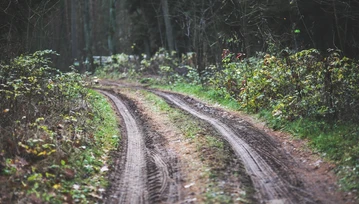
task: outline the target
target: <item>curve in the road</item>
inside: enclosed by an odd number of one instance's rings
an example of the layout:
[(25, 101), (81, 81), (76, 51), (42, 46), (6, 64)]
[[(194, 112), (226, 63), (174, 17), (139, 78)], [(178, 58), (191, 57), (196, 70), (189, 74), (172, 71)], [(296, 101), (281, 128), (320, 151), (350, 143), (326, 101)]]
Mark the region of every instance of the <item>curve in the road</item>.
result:
[[(158, 91), (152, 91), (156, 94), (164, 98), (182, 109), (199, 118), (209, 123), (220, 132), (222, 136), (226, 139), (243, 162), (247, 172), (251, 177), (255, 188), (259, 191), (261, 200), (268, 204), (274, 203), (278, 204), (295, 203), (299, 201), (292, 195), (290, 186), (284, 181), (281, 178), (266, 161), (256, 150), (251, 147), (243, 140), (228, 126), (219, 120), (211, 117), (198, 111), (191, 107), (182, 100), (174, 95)], [(310, 199), (308, 203), (311, 203)]]
[(108, 92), (99, 90), (99, 92), (111, 99), (122, 116), (125, 124), (127, 135), (127, 142), (126, 159), (124, 169), (120, 178), (120, 186), (116, 187), (117, 191), (112, 197), (109, 201), (109, 203), (145, 203), (148, 199), (148, 194), (146, 184), (147, 179), (146, 166), (146, 156), (145, 143), (144, 138), (140, 129), (138, 126), (134, 117), (126, 106), (119, 98)]

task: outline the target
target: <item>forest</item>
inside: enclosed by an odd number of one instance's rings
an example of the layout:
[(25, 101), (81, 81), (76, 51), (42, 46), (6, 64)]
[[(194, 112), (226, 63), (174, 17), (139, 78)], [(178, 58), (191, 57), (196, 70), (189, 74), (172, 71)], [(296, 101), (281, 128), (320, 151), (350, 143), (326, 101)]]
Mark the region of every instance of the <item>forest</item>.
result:
[[(290, 152), (291, 156), (314, 162), (304, 168), (314, 172), (326, 172), (316, 178), (318, 184), (327, 172), (335, 174), (341, 194), (332, 202), (354, 203), (358, 201), (359, 179), (359, 25), (359, 0), (131, 0), (1, 0), (0, 5), (0, 181), (0, 203), (122, 203), (110, 199), (112, 191), (119, 193), (110, 177), (118, 170), (112, 164), (122, 165), (128, 158), (123, 155), (128, 130), (124, 130), (125, 126), (119, 100), (125, 102), (123, 112), (131, 112), (145, 140), (146, 155), (144, 161), (149, 173), (143, 179), (159, 178), (150, 174), (162, 168), (149, 162), (160, 160), (152, 150), (167, 145), (157, 142), (159, 133), (152, 133), (157, 116), (178, 126), (178, 130), (165, 130), (175, 135), (185, 134), (178, 141), (189, 141), (197, 146), (179, 143), (195, 152), (205, 152), (198, 164), (209, 168), (203, 174), (207, 194), (196, 197), (200, 202), (237, 203), (263, 203), (267, 201), (266, 192), (256, 188), (257, 182), (250, 174), (239, 177), (254, 186), (244, 189), (245, 195), (234, 198), (230, 192), (221, 192), (213, 187), (227, 179), (220, 170), (231, 172), (233, 166), (244, 168), (236, 162), (240, 151), (228, 136), (243, 131), (233, 124), (224, 131), (220, 127), (237, 122), (231, 111), (239, 111), (260, 119), (270, 130), (288, 133), (294, 138), (280, 142), (293, 144), (297, 149)], [(245, 125), (246, 134), (251, 135), (256, 139), (243, 138), (265, 161), (283, 180), (285, 192), (294, 186), (302, 193), (311, 191), (309, 184), (292, 178), (286, 164), (296, 166), (284, 158), (273, 141), (260, 131), (254, 133)], [(306, 202), (304, 194), (282, 196), (291, 203), (314, 203), (319, 200), (325, 202), (333, 198), (324, 196), (337, 189), (328, 184), (331, 190), (311, 193)], [(138, 190), (149, 193), (147, 202), (169, 201), (171, 196), (159, 195), (155, 187), (151, 187), (148, 180), (147, 187)], [(188, 190), (195, 184), (184, 179), (179, 185)], [(191, 97), (196, 97), (213, 105), (209, 108)], [(308, 147), (316, 159), (310, 158), (304, 150)], [(305, 146), (297, 147), (297, 140), (306, 142)], [(213, 107), (226, 108), (229, 112), (222, 112)], [(154, 106), (158, 112), (153, 112), (146, 106)], [(236, 170), (230, 176), (244, 173)], [(114, 155), (122, 155), (120, 160), (114, 159)], [(195, 113), (191, 118), (185, 111)], [(265, 145), (259, 144), (263, 135)], [(208, 118), (211, 112), (219, 115)], [(161, 148), (162, 154), (170, 154)], [(186, 110), (184, 103), (191, 107)]]
[(8, 60), (23, 53), (30, 53), (38, 50), (49, 49), (55, 50), (61, 55), (57, 62), (64, 70), (76, 59), (82, 62), (94, 55), (99, 56), (107, 56), (118, 53), (152, 56), (160, 48), (176, 51), (179, 56), (183, 53), (196, 52), (196, 63), (201, 71), (208, 65), (222, 62), (220, 56), (223, 49), (244, 53), (248, 56), (254, 56), (256, 52), (277, 51), (287, 48), (293, 52), (310, 48), (314, 48), (325, 53), (328, 48), (340, 50), (342, 54), (351, 58), (356, 58), (359, 49), (358, 36), (359, 16), (358, 12), (359, 2), (352, 0), (275, 0), (271, 1), (259, 0), (243, 0), (239, 1), (227, 0), (222, 1), (216, 0), (180, 1), (158, 0), (145, 1), (141, 0), (132, 1), (120, 0), (101, 1), (39, 0), (29, 0), (23, 1), (10, 0), (0, 2), (0, 16), (1, 20), (0, 31), (0, 48), (2, 52), (1, 60)]

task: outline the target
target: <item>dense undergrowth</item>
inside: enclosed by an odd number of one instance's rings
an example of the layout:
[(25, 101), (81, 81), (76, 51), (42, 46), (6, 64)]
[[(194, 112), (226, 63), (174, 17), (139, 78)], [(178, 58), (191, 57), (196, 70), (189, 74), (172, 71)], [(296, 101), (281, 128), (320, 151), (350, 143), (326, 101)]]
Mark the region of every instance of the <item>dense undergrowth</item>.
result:
[[(305, 50), (292, 54), (288, 49), (273, 55), (262, 53), (250, 58), (243, 58), (243, 53), (232, 53), (227, 49), (222, 54), (222, 64), (209, 66), (201, 74), (197, 73), (193, 63), (193, 55), (183, 55), (179, 58), (172, 57), (176, 53), (169, 53), (162, 49), (150, 59), (137, 60), (134, 64), (127, 60), (117, 60), (98, 69), (97, 74), (103, 77), (121, 78), (128, 77), (137, 80), (142, 83), (177, 91), (193, 94), (233, 109), (245, 111), (253, 114), (257, 114), (266, 120), (272, 128), (284, 130), (302, 138), (308, 138), (313, 148), (338, 164), (337, 171), (342, 179), (343, 188), (349, 190), (355, 189), (359, 191), (359, 129), (357, 125), (359, 121), (359, 62), (341, 55), (341, 51), (329, 49), (327, 53), (321, 53), (315, 49)], [(130, 57), (122, 54), (113, 57), (126, 59)], [(126, 67), (126, 70), (118, 67)], [(124, 62), (132, 65), (122, 64)]]
[[(57, 54), (52, 51), (46, 50), (37, 52), (33, 54), (20, 56), (14, 59), (8, 64), (0, 63), (0, 126), (0, 203), (69, 203), (78, 202), (83, 203), (100, 201), (105, 190), (107, 182), (108, 160), (107, 156), (110, 150), (115, 148), (119, 138), (114, 115), (110, 106), (103, 97), (87, 88), (85, 78), (76, 72), (62, 73), (51, 67), (51, 57)], [(102, 123), (111, 119), (112, 123)]]

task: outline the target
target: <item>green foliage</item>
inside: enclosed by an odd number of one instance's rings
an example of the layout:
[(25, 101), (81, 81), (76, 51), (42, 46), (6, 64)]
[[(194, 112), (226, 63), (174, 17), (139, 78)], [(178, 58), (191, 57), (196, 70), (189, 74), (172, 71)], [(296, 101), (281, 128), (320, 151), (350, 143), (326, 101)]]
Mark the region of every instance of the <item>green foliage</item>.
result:
[(322, 118), (333, 121), (338, 120), (358, 120), (359, 103), (359, 90), (358, 63), (345, 57), (341, 57), (339, 51), (330, 51), (327, 57), (322, 57), (320, 53), (314, 49), (302, 51), (286, 57), (280, 58), (267, 54), (262, 58), (251, 58), (240, 61), (236, 60), (232, 60), (230, 54), (223, 59), (223, 69), (210, 78), (210, 82), (216, 89), (221, 91), (223, 96), (227, 98), (232, 98), (236, 100), (240, 103), (242, 108), (250, 112), (257, 112), (261, 109), (272, 109), (275, 116), (289, 120), (293, 120), (302, 117)]
[[(115, 78), (132, 77), (132, 78), (136, 77), (139, 73), (139, 66), (140, 64), (138, 60), (133, 55), (129, 55), (122, 53), (123, 54), (118, 54), (111, 56), (111, 61), (109, 62), (105, 62), (102, 66), (97, 69), (95, 73), (97, 76), (111, 78)], [(96, 61), (97, 67), (101, 65), (97, 62)]]
[(348, 190), (359, 189), (358, 180), (359, 182), (359, 175), (358, 162), (357, 158), (359, 158), (359, 130), (356, 124), (340, 122), (332, 124), (322, 120), (318, 120), (303, 118), (297, 119), (290, 122), (279, 119), (271, 113), (271, 111), (263, 110), (258, 114), (266, 120), (270, 127), (277, 129), (282, 129), (289, 132), (294, 135), (303, 138), (309, 139), (309, 143), (314, 149), (316, 151), (338, 164), (337, 172), (341, 178), (341, 183), (344, 189)]
[(199, 75), (197, 71), (194, 67), (193, 61), (194, 53), (186, 55), (184, 53), (181, 58), (182, 59), (176, 58), (176, 51), (170, 52), (161, 47), (150, 59), (146, 59), (144, 54), (142, 56), (143, 60), (139, 61), (136, 56), (123, 54), (114, 55), (111, 62), (97, 69), (95, 74), (101, 77), (112, 78), (126, 78), (126, 77), (134, 79), (140, 78), (142, 84), (146, 81), (141, 79), (141, 76), (148, 75), (159, 75), (161, 80), (154, 81), (149, 79), (147, 82), (163, 84), (172, 84), (182, 82), (192, 83), (199, 84), (200, 80)]
[[(89, 192), (94, 190), (103, 189), (105, 185), (104, 171), (101, 175), (102, 166), (107, 165), (104, 156), (112, 147), (116, 147), (116, 141), (120, 138), (112, 137), (118, 133), (100, 133), (99, 128), (103, 126), (102, 122), (103, 114), (95, 108), (103, 107), (105, 98), (99, 103), (96, 95), (88, 90), (83, 76), (75, 72), (63, 73), (51, 67), (51, 59), (47, 56), (56, 54), (55, 52), (45, 50), (29, 55), (20, 56), (14, 59), (8, 64), (0, 64), (0, 97), (4, 100), (0, 101), (0, 112), (0, 176), (9, 176), (8, 181), (1, 190), (14, 193), (8, 197), (0, 198), (7, 202), (22, 199), (29, 199), (29, 204), (34, 198), (53, 203), (61, 203), (74, 200), (80, 202), (100, 199), (101, 192), (92, 193), (98, 197), (90, 197)], [(83, 192), (78, 198), (73, 188), (74, 182), (82, 183), (80, 188), (75, 190), (84, 189), (87, 193)], [(111, 108), (107, 106), (106, 113), (110, 113)], [(111, 128), (116, 130), (116, 126)]]
[(260, 54), (256, 57), (240, 60), (235, 58), (233, 52), (223, 56), (223, 68), (219, 70), (214, 68), (208, 76), (209, 86), (205, 87), (179, 83), (174, 86), (164, 86), (168, 89), (193, 94), (213, 103), (220, 104), (231, 108), (244, 110), (253, 113), (260, 113), (260, 116), (265, 118), (273, 129), (283, 129), (302, 138), (308, 138), (313, 148), (338, 164), (338, 172), (342, 179), (342, 186), (346, 189), (359, 189), (358, 157), (359, 131), (356, 124), (359, 120), (359, 89), (358, 62), (342, 56), (339, 51), (331, 50), (324, 56), (315, 49), (311, 49), (292, 54), (287, 51), (282, 51), (282, 57)]

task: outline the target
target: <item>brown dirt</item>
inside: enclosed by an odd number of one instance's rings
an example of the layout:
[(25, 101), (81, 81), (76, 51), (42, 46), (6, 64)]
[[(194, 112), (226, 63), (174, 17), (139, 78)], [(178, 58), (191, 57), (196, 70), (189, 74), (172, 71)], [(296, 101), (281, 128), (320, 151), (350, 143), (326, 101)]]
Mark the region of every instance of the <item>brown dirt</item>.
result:
[(106, 203), (156, 203), (160, 202), (173, 203), (179, 200), (178, 182), (179, 178), (176, 163), (176, 157), (165, 149), (163, 147), (163, 143), (160, 135), (147, 124), (146, 120), (138, 110), (137, 106), (132, 101), (121, 95), (99, 90), (100, 92), (108, 97), (114, 104), (121, 115), (124, 127), (122, 134), (125, 138), (126, 143), (121, 149), (121, 159), (117, 160), (112, 174), (110, 179), (112, 182), (107, 195)]
[[(327, 162), (318, 155), (309, 150), (306, 141), (295, 139), (291, 135), (278, 131), (274, 131), (266, 127), (264, 123), (244, 114), (213, 107), (191, 97), (173, 93), (155, 91), (155, 93), (164, 98), (169, 103), (184, 110), (210, 125), (209, 129), (216, 129), (223, 139), (227, 141), (227, 145), (236, 153), (237, 157), (245, 166), (247, 172), (250, 176), (257, 191), (257, 198), (262, 203), (357, 203), (357, 199), (354, 194), (341, 192), (337, 183), (337, 178), (333, 171), (335, 165)], [(144, 129), (145, 135), (157, 135), (157, 137), (151, 136), (144, 136), (148, 138), (158, 138), (152, 139), (149, 146), (158, 144), (163, 148), (158, 152), (162, 152), (162, 159), (172, 158), (169, 166), (177, 169), (175, 186), (172, 190), (167, 190), (167, 196), (159, 193), (160, 202), (187, 202), (191, 201), (204, 202), (203, 194), (205, 191), (204, 186), (208, 183), (201, 173), (204, 163), (200, 159), (207, 151), (199, 151), (188, 141), (184, 139), (176, 125), (165, 115), (157, 113), (144, 103), (141, 94), (132, 90), (125, 92), (137, 104), (130, 107), (131, 111), (140, 116)], [(124, 86), (116, 82), (104, 82), (112, 86)], [(156, 161), (154, 167), (147, 165), (147, 170), (156, 169)], [(175, 195), (175, 200), (168, 200), (171, 195)], [(187, 188), (183, 188), (188, 184), (192, 184)], [(168, 152), (174, 152), (170, 157)], [(164, 180), (159, 179), (154, 183)], [(153, 160), (157, 157), (152, 156)]]
[(305, 191), (305, 194), (311, 197), (308, 201), (299, 200), (296, 202), (333, 203), (357, 203), (357, 199), (354, 194), (341, 192), (337, 183), (337, 178), (332, 170), (334, 169), (335, 165), (326, 161), (317, 154), (313, 153), (308, 147), (308, 141), (297, 139), (290, 135), (279, 131), (274, 131), (264, 125), (266, 124), (247, 115), (212, 107), (193, 98), (181, 95), (177, 95), (193, 107), (201, 111), (214, 116), (227, 124), (234, 124), (230, 126), (238, 126), (237, 130), (246, 127), (244, 139), (246, 140), (258, 150), (262, 151), (263, 147), (255, 141), (253, 141), (253, 136), (256, 137), (255, 134), (247, 134), (250, 132), (255, 132), (260, 137), (257, 141), (265, 138), (265, 141), (269, 143), (273, 143), (274, 151), (279, 150), (285, 159), (278, 155), (276, 158), (280, 158), (285, 164), (285, 166), (289, 169), (281, 172), (285, 174), (291, 174), (295, 176), (295, 181), (294, 185), (297, 185), (297, 191)]
[[(248, 202), (253, 202), (253, 190), (250, 189), (251, 183), (250, 178), (245, 173), (243, 165), (235, 157), (227, 143), (220, 153), (215, 149), (208, 146), (206, 139), (208, 135), (216, 134), (214, 130), (209, 126), (193, 121), (203, 128), (196, 136), (195, 140), (186, 138), (178, 126), (183, 124), (178, 120), (174, 121), (167, 116), (166, 112), (160, 111), (145, 99), (141, 92), (137, 91), (122, 89), (123, 93), (135, 101), (141, 113), (145, 115), (154, 129), (161, 134), (166, 141), (166, 148), (170, 151), (174, 151), (178, 156), (182, 178), (182, 186), (181, 190), (183, 197), (182, 202), (188, 202), (193, 201), (201, 203), (214, 202), (204, 195), (208, 192), (209, 187), (215, 185), (221, 193), (231, 196), (232, 202), (240, 203), (240, 200)], [(216, 178), (209, 178), (209, 170)]]

